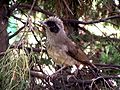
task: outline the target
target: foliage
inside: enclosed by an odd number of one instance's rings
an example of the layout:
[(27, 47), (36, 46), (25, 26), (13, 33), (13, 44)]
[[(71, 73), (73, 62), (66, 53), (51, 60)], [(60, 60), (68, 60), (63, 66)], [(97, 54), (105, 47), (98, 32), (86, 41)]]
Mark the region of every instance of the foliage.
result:
[(108, 45), (104, 47), (106, 48), (105, 49), (101, 56), (101, 60), (105, 63), (113, 64), (117, 64), (120, 65), (120, 57), (119, 59), (120, 55), (118, 51), (113, 45)]
[(26, 86), (27, 88), (26, 84), (28, 84), (28, 80), (27, 82), (29, 76), (28, 75), (29, 71), (28, 73), (29, 68), (28, 64), (27, 57), (26, 58), (23, 52), (16, 49), (17, 50), (13, 50), (11, 49), (9, 50), (8, 50), (3, 58), (1, 59), (0, 64), (1, 68), (0, 66), (0, 89), (3, 90), (15, 90), (13, 89), (18, 90), (25, 90)]

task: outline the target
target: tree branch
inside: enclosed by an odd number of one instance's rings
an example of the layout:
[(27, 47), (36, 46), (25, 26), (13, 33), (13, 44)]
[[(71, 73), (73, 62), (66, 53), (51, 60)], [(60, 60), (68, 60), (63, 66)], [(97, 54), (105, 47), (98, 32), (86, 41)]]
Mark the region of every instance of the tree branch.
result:
[[(31, 50), (34, 52), (40, 53), (41, 51), (41, 49), (39, 48), (35, 48), (25, 47), (28, 51), (32, 51)], [(16, 48), (16, 47), (17, 46), (12, 45), (12, 46), (9, 47), (11, 48)], [(17, 48), (20, 49), (24, 48), (22, 46), (18, 46)], [(47, 52), (47, 50), (42, 49), (42, 52)]]
[[(33, 9), (35, 11), (37, 11), (42, 13), (46, 15), (52, 16), (56, 16), (52, 13), (42, 9), (38, 6), (34, 6)], [(16, 8), (20, 9), (18, 8), (26, 9), (30, 9), (31, 7), (31, 5), (30, 4), (26, 4), (22, 3)]]
[(98, 23), (103, 22), (107, 22), (109, 20), (113, 19), (120, 18), (120, 15), (113, 15), (115, 16), (111, 16), (106, 18), (102, 18), (98, 20), (90, 21), (87, 22), (75, 20), (76, 19), (64, 19), (62, 20), (66, 23), (71, 23), (80, 24), (84, 24), (84, 25)]
[[(95, 81), (95, 80), (97, 81), (98, 79), (99, 78), (99, 81), (100, 79), (120, 79), (120, 76), (119, 75), (111, 75), (111, 76), (100, 76), (95, 78), (92, 80), (71, 79), (70, 78), (68, 79), (68, 83), (73, 82), (73, 83), (81, 83), (81, 84), (84, 83), (85, 84), (86, 83), (86, 84), (89, 84), (92, 83), (93, 81)], [(30, 73), (33, 76), (41, 79), (44, 79), (47, 80), (48, 79), (48, 77), (51, 77), (49, 75), (46, 75), (46, 74), (42, 74), (40, 72), (37, 72), (37, 71), (32, 71), (31, 69)], [(51, 78), (50, 82), (54, 78)], [(59, 75), (59, 74), (58, 74)], [(59, 76), (58, 76), (59, 77)], [(57, 78), (57, 77), (56, 77)]]
[[(91, 24), (103, 22), (107, 22), (109, 20), (113, 19), (120, 18), (120, 15), (113, 15), (115, 16), (111, 16), (106, 18), (102, 18), (98, 20), (90, 21), (86, 22), (73, 19), (68, 19), (60, 18), (62, 19), (64, 23), (69, 23), (82, 24), (86, 25)], [(34, 5), (33, 10), (36, 11), (40, 12), (46, 15), (53, 16), (54, 16), (56, 15), (48, 11), (42, 9), (38, 6), (35, 6)], [(22, 9), (20, 8), (25, 9), (30, 9), (31, 7), (31, 5), (22, 3), (18, 5), (17, 6), (18, 10), (19, 8)], [(16, 6), (16, 4), (14, 4), (11, 8)]]

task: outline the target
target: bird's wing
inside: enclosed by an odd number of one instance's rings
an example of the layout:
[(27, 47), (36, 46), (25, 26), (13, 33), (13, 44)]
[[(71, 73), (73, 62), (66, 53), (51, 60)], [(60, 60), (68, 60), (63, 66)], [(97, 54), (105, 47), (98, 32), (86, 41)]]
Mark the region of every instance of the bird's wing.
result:
[(66, 43), (65, 43), (68, 48), (68, 50), (66, 52), (67, 54), (82, 64), (94, 67), (89, 61), (88, 57), (87, 56), (84, 52), (85, 51), (83, 51), (79, 48), (69, 39), (69, 42), (67, 39)]

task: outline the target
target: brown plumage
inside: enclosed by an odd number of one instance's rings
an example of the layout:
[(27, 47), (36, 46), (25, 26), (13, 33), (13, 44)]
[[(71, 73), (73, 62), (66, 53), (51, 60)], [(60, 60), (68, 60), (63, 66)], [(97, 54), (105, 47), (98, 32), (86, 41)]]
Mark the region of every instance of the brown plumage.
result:
[(70, 65), (78, 65), (82, 64), (88, 66), (92, 66), (90, 67), (96, 68), (96, 66), (94, 64), (90, 63), (88, 58), (86, 54), (79, 48), (77, 47), (75, 43), (71, 41), (72, 40), (68, 38), (64, 30), (64, 26), (62, 21), (59, 18), (55, 17), (51, 17), (47, 19), (44, 23), (46, 27), (47, 43), (47, 48), (48, 54), (49, 54), (52, 59), (53, 57), (54, 62), (56, 62), (56, 64), (61, 64), (68, 65), (72, 66)]

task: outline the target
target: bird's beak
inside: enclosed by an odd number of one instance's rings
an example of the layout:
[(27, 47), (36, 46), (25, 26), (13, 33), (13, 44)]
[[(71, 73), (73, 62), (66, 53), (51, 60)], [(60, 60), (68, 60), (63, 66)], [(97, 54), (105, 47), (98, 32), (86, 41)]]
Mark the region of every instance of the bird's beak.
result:
[(42, 26), (46, 28), (47, 26), (44, 21), (39, 21), (39, 22)]

